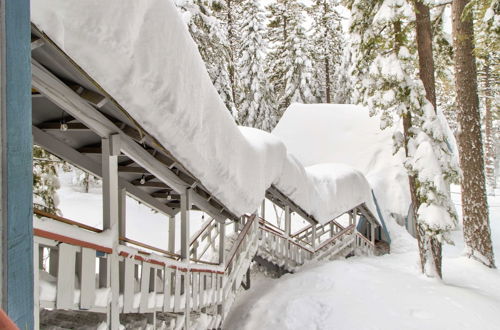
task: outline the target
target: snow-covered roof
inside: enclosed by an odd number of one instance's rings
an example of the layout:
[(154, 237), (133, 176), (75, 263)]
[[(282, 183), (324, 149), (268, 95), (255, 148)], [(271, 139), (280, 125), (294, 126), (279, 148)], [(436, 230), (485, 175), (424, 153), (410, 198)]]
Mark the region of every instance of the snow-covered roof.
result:
[(404, 154), (400, 152), (393, 154), (393, 142), (392, 137), (393, 129), (380, 130), (380, 121), (378, 117), (370, 117), (368, 109), (360, 106), (340, 104), (317, 104), (313, 105), (297, 104), (292, 104), (286, 111), (278, 124), (272, 133), (284, 142), (289, 152), (293, 154), (305, 167), (325, 163), (342, 163), (350, 166), (363, 173), (376, 195), (385, 216), (395, 212), (405, 216), (410, 202), (407, 173), (403, 166)]
[(100, 0), (31, 0), (32, 22), (47, 35), (118, 103), (144, 129), (154, 137), (218, 199), (236, 215), (254, 212), (263, 200), (267, 189), (273, 185), (304, 210), (321, 222), (325, 222), (364, 202), (375, 214), (368, 184), (362, 173), (344, 166), (324, 165), (306, 168), (288, 152), (284, 143), (273, 135), (253, 129), (239, 129), (213, 86), (197, 48), (172, 1), (156, 0), (144, 1)]

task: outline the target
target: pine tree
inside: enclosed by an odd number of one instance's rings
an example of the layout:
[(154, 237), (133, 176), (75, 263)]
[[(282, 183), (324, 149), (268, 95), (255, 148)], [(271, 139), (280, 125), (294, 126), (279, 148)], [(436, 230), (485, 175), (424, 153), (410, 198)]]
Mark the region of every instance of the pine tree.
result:
[[(242, 101), (241, 88), (241, 84), (239, 75), (239, 71), (237, 67), (238, 54), (240, 50), (242, 41), (241, 36), (238, 32), (239, 28), (239, 23), (245, 13), (241, 11), (241, 0), (220, 0), (218, 1), (213, 1), (211, 6), (215, 15), (217, 16), (223, 27), (227, 40), (227, 46), (228, 60), (227, 64), (229, 79), (229, 88), (232, 94), (232, 98), (235, 108), (234, 113), (238, 115), (239, 109), (239, 105)], [(238, 119), (239, 115), (234, 118)]]
[(60, 187), (57, 171), (57, 164), (60, 160), (42, 148), (34, 144), (33, 149), (33, 180), (34, 208), (53, 214), (60, 214), (60, 211), (57, 207), (59, 202), (58, 200), (57, 191)]
[[(219, 19), (214, 11), (213, 2), (209, 0), (176, 0), (176, 4), (188, 25), (191, 35), (197, 44), (198, 48), (207, 68), (210, 77), (214, 85), (225, 104), (234, 117), (238, 116), (232, 88), (230, 69), (234, 66), (230, 55), (230, 47), (227, 32), (223, 22)], [(215, 10), (219, 10), (220, 7), (215, 6)]]
[(337, 11), (338, 0), (314, 0), (312, 6), (308, 8), (309, 15), (312, 19), (311, 36), (312, 47), (310, 56), (314, 64), (314, 79), (318, 88), (318, 97), (321, 103), (332, 103), (335, 98), (336, 93), (340, 84), (340, 67), (342, 59), (344, 45), (344, 41), (342, 35), (341, 17)]
[(264, 13), (259, 4), (259, 0), (243, 0), (241, 4), (242, 20), (238, 32), (241, 38), (241, 46), (238, 55), (239, 60), (237, 66), (241, 80), (242, 94), (242, 101), (239, 107), (239, 114), (238, 121), (241, 125), (254, 127), (269, 131), (274, 127), (277, 121), (274, 112), (275, 105), (274, 94), (264, 67), (265, 59), (265, 51), (267, 47), (265, 39)]
[(469, 0), (452, 0), (452, 22), (455, 68), (455, 80), (457, 95), (459, 132), (458, 137), (458, 143), (461, 168), (463, 172), (462, 186), (462, 206), (464, 238), (468, 256), (479, 261), (489, 267), (495, 267), (492, 245), (486, 194), (483, 151), (481, 131), (478, 94), (477, 89), (477, 75), (476, 64), (473, 52), (474, 46), (474, 38), (472, 10), (464, 10), (469, 3)]
[(457, 119), (455, 99), (456, 98), (454, 82), (453, 61), (453, 48), (451, 42), (451, 35), (445, 30), (443, 17), (445, 12), (446, 6), (442, 5), (435, 8), (431, 11), (431, 16), (434, 17), (432, 29), (433, 43), (434, 50), (433, 55), (435, 65), (436, 87), (436, 95), (437, 109), (443, 113), (446, 118), (452, 132), (457, 133)]
[(433, 246), (433, 242), (450, 242), (448, 234), (456, 226), (457, 216), (449, 194), (449, 184), (458, 180), (459, 170), (448, 147), (447, 138), (430, 102), (426, 99), (426, 93), (422, 82), (417, 78), (411, 39), (414, 35), (410, 20), (413, 14), (411, 4), (403, 0), (389, 2), (361, 0), (350, 0), (345, 2), (352, 13), (351, 31), (357, 53), (356, 58), (356, 72), (362, 100), (374, 112), (381, 113), (381, 127), (386, 128), (402, 121), (403, 132), (395, 131), (394, 138), (396, 151), (403, 147), (406, 157), (404, 164), (408, 172), (413, 209), (417, 219), (417, 237), (419, 245), (422, 272), (430, 276), (441, 276), (441, 251)]
[(270, 78), (277, 96), (277, 117), (280, 118), (288, 106), (293, 102), (310, 103), (316, 101), (315, 94), (313, 90), (312, 69), (312, 65), (311, 61), (308, 57), (307, 38), (303, 25), (305, 7), (296, 0), (277, 0), (276, 2), (268, 6), (268, 16), (269, 20), (268, 29), (268, 38), (270, 46), (267, 62)]
[(478, 70), (480, 105), (483, 115), (485, 163), (485, 172), (487, 188), (492, 191), (496, 188), (495, 165), (496, 155), (494, 141), (494, 119), (500, 115), (500, 111), (496, 102), (496, 97), (500, 75), (500, 24), (498, 23), (500, 16), (500, 0), (488, 0), (486, 1), (475, 1), (471, 3), (474, 5), (474, 13), (477, 18), (474, 25), (475, 43), (475, 53), (478, 65)]

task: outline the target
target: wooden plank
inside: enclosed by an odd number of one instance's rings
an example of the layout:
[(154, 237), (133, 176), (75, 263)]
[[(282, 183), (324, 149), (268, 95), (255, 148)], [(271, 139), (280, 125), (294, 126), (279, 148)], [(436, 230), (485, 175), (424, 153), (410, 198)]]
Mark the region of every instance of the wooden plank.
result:
[(164, 268), (164, 277), (163, 281), (164, 287), (164, 293), (163, 312), (168, 312), (172, 311), (173, 307), (172, 304), (173, 300), (172, 289), (172, 284), (174, 279), (175, 273), (174, 275), (174, 270), (169, 267), (170, 266), (165, 265)]
[(59, 244), (59, 251), (57, 279), (56, 309), (74, 309), (75, 280), (75, 268), (77, 247), (65, 243)]
[(174, 312), (180, 312), (181, 310), (181, 294), (180, 296), (181, 288), (181, 272), (178, 270), (176, 270), (174, 280), (175, 278), (174, 289)]
[(113, 250), (110, 248), (106, 247), (80, 240), (65, 236), (39, 229), (34, 228), (33, 233), (36, 236), (42, 237), (65, 243), (82, 247), (85, 247), (109, 254), (111, 254)]
[(133, 304), (135, 293), (135, 263), (132, 259), (128, 258), (124, 258), (124, 275), (123, 282), (124, 280), (123, 303), (123, 313), (129, 313), (133, 312)]
[(140, 290), (140, 298), (139, 313), (146, 313), (148, 310), (149, 291), (150, 281), (150, 277), (151, 267), (149, 263), (142, 262), (142, 267), (141, 271)]
[(196, 272), (192, 272), (191, 274), (192, 278), (192, 301), (193, 311), (198, 311), (199, 309), (199, 289), (200, 273)]
[(94, 306), (95, 298), (95, 290), (96, 268), (96, 251), (91, 249), (86, 248), (82, 248), (81, 255), (81, 263), (82, 261), (81, 269), (80, 290), (81, 288), (80, 309), (89, 309)]

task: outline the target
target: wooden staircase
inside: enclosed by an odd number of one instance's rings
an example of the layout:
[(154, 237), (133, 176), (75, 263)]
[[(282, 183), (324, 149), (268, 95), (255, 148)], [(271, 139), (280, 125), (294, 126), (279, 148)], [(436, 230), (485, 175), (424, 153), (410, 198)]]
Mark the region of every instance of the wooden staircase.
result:
[[(209, 251), (216, 252), (220, 229), (212, 218), (191, 238), (189, 263), (180, 260), (179, 255), (158, 249), (152, 251), (150, 246), (123, 238), (120, 245), (116, 247), (101, 246), (71, 237), (35, 230), (35, 262), (37, 271), (35, 275), (38, 300), (36, 304), (37, 311), (82, 311), (101, 314), (104, 320), (110, 317), (111, 293), (111, 273), (117, 270), (119, 279), (119, 301), (120, 323), (128, 323), (142, 314), (147, 323), (154, 328), (173, 329), (190, 328), (190, 323), (203, 321), (208, 329), (219, 329), (227, 316), (253, 261), (278, 269), (280, 273), (294, 272), (303, 265), (314, 260), (332, 259), (354, 254), (373, 254), (374, 248), (372, 242), (357, 232), (353, 223), (345, 227), (334, 221), (321, 225), (309, 226), (290, 236), (280, 228), (255, 215), (249, 215), (242, 218), (226, 252), (225, 262), (221, 264), (212, 260), (206, 260)], [(77, 225), (84, 238), (89, 232), (100, 233), (70, 220), (42, 213), (50, 221), (61, 221), (68, 225)]]

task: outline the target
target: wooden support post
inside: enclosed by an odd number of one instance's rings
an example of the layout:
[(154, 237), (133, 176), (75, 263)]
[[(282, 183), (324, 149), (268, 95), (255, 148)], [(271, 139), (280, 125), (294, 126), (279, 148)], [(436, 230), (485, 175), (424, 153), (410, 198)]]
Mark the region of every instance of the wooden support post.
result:
[(190, 189), (185, 189), (180, 195), (181, 201), (181, 233), (181, 257), (183, 261), (189, 262), (189, 257), (190, 231), (189, 224), (190, 196)]
[(285, 233), (287, 237), (290, 237), (291, 233), (291, 213), (290, 208), (287, 204), (285, 207)]
[(32, 175), (31, 94), (31, 73), (30, 69), (31, 53), (30, 22), (30, 1), (26, 0), (0, 1), (0, 113), (0, 168), (1, 178), (0, 183), (1, 211), (0, 222), (0, 306), (20, 329), (34, 329), (34, 288), (34, 284), (33, 253), (33, 215), (32, 211), (33, 181)]
[(375, 243), (375, 229), (376, 229), (374, 224), (370, 223), (371, 235), (371, 242), (373, 245), (374, 247)]
[(168, 247), (168, 251), (172, 253), (175, 253), (175, 245), (176, 229), (175, 216), (169, 216), (169, 228)]
[[(180, 195), (181, 201), (180, 205), (181, 219), (181, 257), (182, 261), (186, 263), (188, 267), (190, 258), (189, 253), (190, 238), (189, 215), (189, 210), (191, 209), (190, 196), (190, 190), (191, 189), (187, 188), (182, 191)], [(190, 290), (190, 271), (189, 266), (184, 275), (184, 286), (185, 308), (184, 314), (185, 318), (184, 327), (186, 330), (190, 328), (189, 320), (191, 303)]]
[(108, 328), (114, 330), (119, 328), (119, 261), (117, 253), (119, 242), (120, 197), (120, 193), (118, 179), (118, 156), (120, 153), (120, 136), (116, 134), (102, 139), (102, 175), (103, 198), (103, 230), (110, 230), (113, 244), (113, 253), (108, 256), (107, 265), (110, 274), (109, 283), (111, 290), (111, 296), (110, 309), (108, 319)]
[(223, 222), (219, 223), (218, 222), (219, 230), (219, 256), (218, 260), (220, 265), (224, 265), (225, 261), (225, 223)]
[(122, 187), (121, 186), (119, 193), (119, 237), (126, 237), (126, 189)]
[(313, 250), (315, 250), (316, 246), (316, 225), (313, 224), (312, 227), (312, 239), (311, 237), (312, 242), (311, 242)]

